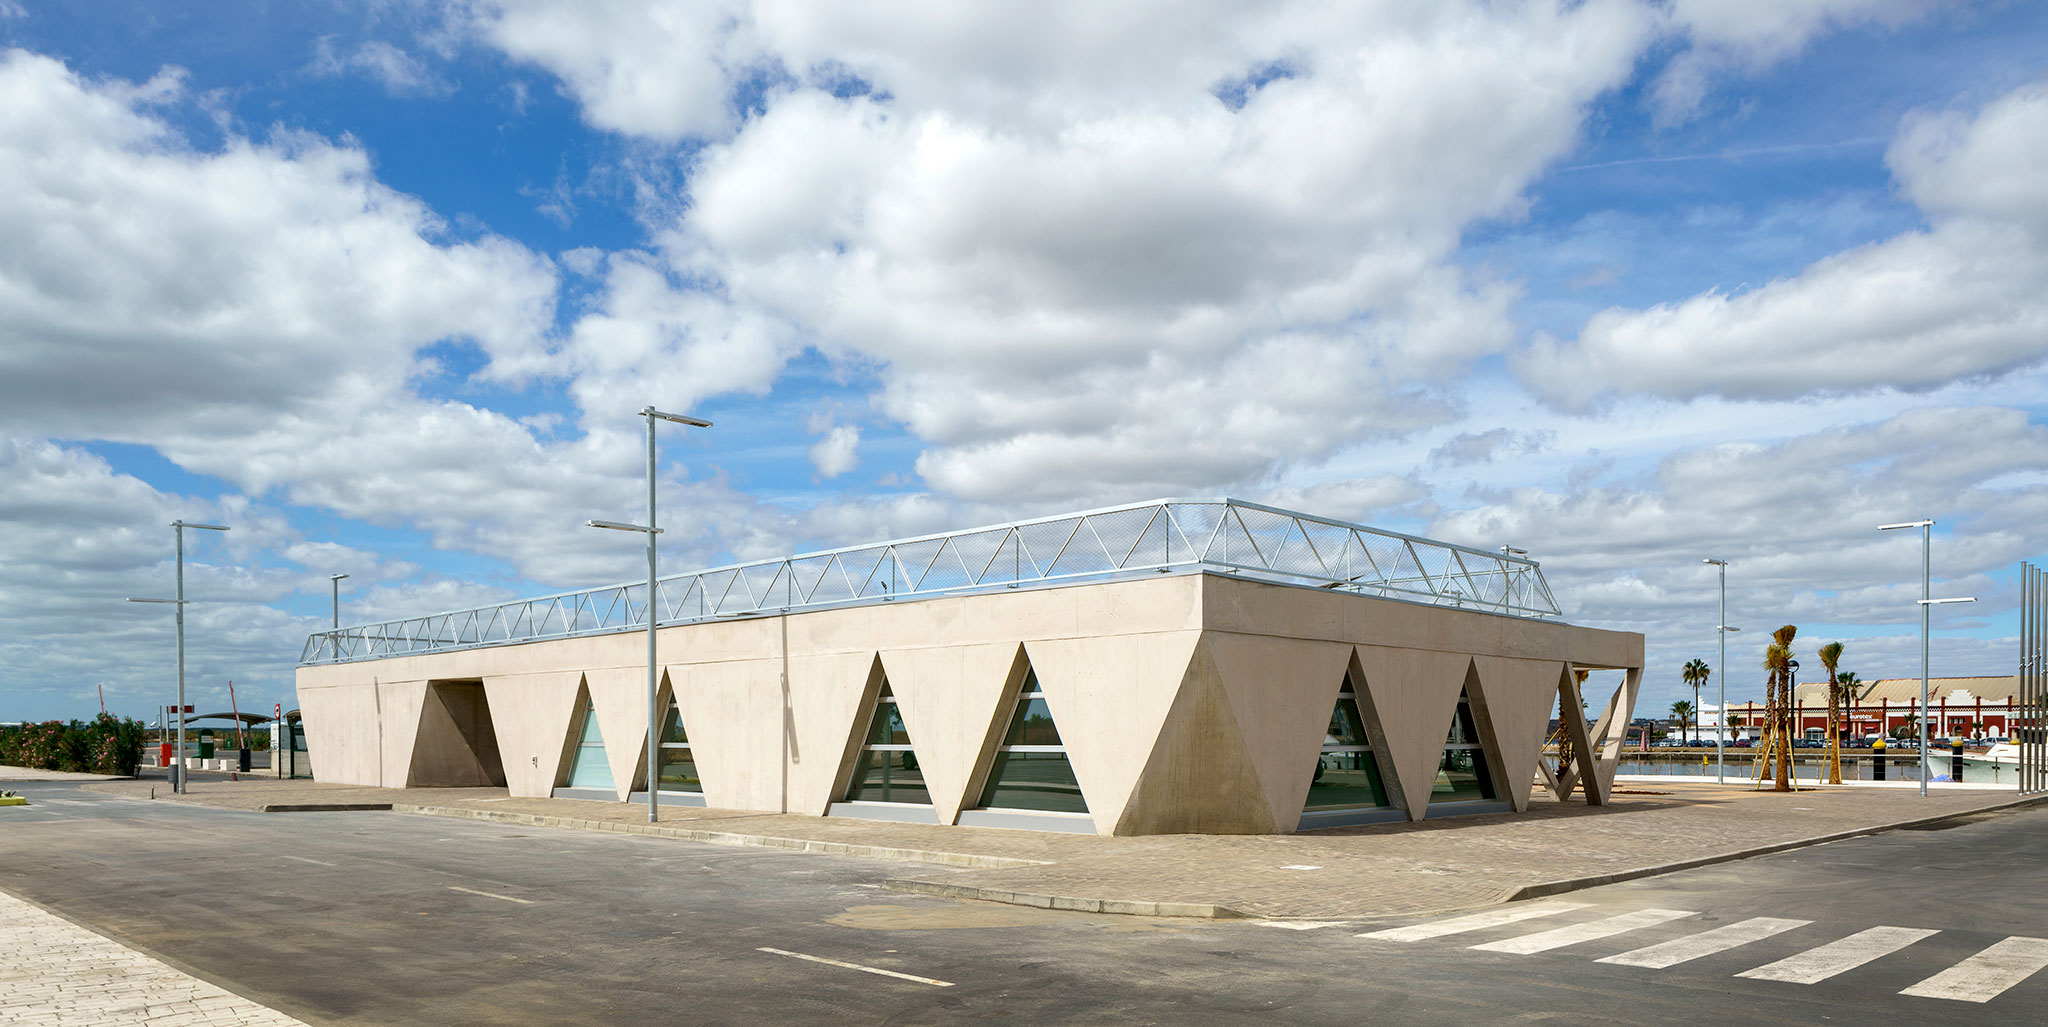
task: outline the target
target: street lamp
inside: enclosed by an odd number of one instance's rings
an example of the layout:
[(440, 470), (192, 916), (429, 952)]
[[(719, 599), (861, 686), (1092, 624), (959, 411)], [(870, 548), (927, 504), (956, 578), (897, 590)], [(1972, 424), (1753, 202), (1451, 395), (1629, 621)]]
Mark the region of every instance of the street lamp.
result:
[(1727, 634), (1737, 632), (1741, 629), (1726, 625), (1726, 574), (1728, 560), (1714, 558), (1703, 558), (1703, 563), (1717, 566), (1719, 570), (1720, 588), (1719, 616), (1717, 626), (1717, 636), (1719, 643), (1719, 658), (1716, 673), (1720, 681), (1719, 692), (1719, 724), (1716, 747), (1717, 783), (1725, 784), (1725, 739), (1728, 727), (1725, 673)]
[(1884, 531), (1917, 527), (1921, 529), (1923, 557), (1922, 596), (1918, 602), (1921, 615), (1922, 655), (1922, 677), (1918, 723), (1920, 772), (1919, 794), (1924, 798), (1928, 793), (1927, 786), (1929, 775), (1927, 718), (1929, 703), (1929, 663), (1930, 607), (1934, 605), (1974, 602), (1974, 597), (1964, 597), (1937, 599), (1930, 598), (1931, 582), (1931, 526), (1936, 522), (1930, 518), (1917, 521), (1880, 525), (1877, 530)]
[(183, 769), (186, 724), (184, 606), (187, 601), (184, 596), (183, 577), (183, 530), (189, 528), (224, 532), (230, 530), (227, 526), (178, 521), (171, 522), (176, 540), (176, 597), (172, 599), (129, 598), (131, 602), (168, 603), (175, 605), (177, 648), (177, 707), (179, 719), (176, 744), (177, 767), (171, 771), (174, 792), (182, 794), (186, 791)]
[(339, 629), (338, 600), (338, 584), (340, 580), (346, 579), (351, 576), (344, 573), (330, 574), (330, 580), (332, 587), (332, 622), (333, 628), (337, 633)]
[(656, 654), (658, 563), (656, 536), (662, 532), (656, 517), (657, 450), (656, 445), (656, 421), (661, 420), (696, 427), (712, 427), (711, 421), (690, 416), (663, 412), (647, 405), (639, 413), (646, 418), (647, 525), (635, 525), (621, 522), (588, 520), (586, 526), (614, 530), (642, 532), (646, 537), (647, 577), (647, 703), (648, 719), (647, 742), (647, 814), (649, 823), (656, 823), (658, 814), (659, 734), (661, 727), (657, 709), (658, 691), (658, 668)]

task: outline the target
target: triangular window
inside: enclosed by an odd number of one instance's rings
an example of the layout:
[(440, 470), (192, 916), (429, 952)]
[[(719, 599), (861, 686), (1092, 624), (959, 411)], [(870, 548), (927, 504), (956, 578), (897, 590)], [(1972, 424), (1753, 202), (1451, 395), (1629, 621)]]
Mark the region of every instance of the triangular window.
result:
[(594, 705), (585, 694), (578, 742), (574, 749), (567, 783), (569, 787), (613, 790), (615, 785)]
[(885, 679), (882, 683), (870, 717), (868, 729), (855, 763), (845, 801), (885, 802), (929, 805), (932, 801), (895, 697)]
[(1451, 725), (1430, 799), (1430, 803), (1492, 799), (1496, 797), (1486, 753), (1480, 742), (1469, 694), (1461, 691), (1454, 720)]
[(1318, 759), (1317, 769), (1307, 794), (1305, 811), (1317, 811), (1385, 807), (1390, 804), (1360, 711), (1354, 684), (1348, 677), (1338, 695)]
[(702, 793), (702, 783), (697, 771), (691, 746), (676, 702), (671, 696), (667, 709), (666, 718), (660, 738), (660, 758), (658, 778), (658, 786), (662, 792)]
[(1027, 669), (1020, 693), (1010, 715), (1008, 726), (997, 751), (978, 805), (983, 808), (1086, 813), (1088, 808), (1067, 756), (1066, 749), (1033, 670)]

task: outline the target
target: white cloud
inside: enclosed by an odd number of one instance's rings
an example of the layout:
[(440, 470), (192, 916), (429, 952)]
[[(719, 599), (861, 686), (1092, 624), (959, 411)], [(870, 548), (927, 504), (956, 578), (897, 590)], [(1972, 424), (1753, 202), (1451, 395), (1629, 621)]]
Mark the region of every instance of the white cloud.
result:
[(1661, 72), (1652, 90), (1652, 105), (1661, 122), (1683, 121), (1697, 114), (1715, 80), (1732, 73), (1754, 74), (1799, 53), (1809, 42), (1827, 32), (1868, 25), (1895, 26), (1905, 24), (1936, 8), (1936, 0), (1669, 0), (1667, 16), (1671, 30), (1681, 35), (1688, 45)]
[[(1394, 438), (1451, 416), (1441, 384), (1509, 341), (1513, 286), (1472, 277), (1448, 264), (1462, 228), (1477, 218), (1517, 216), (1526, 184), (1574, 143), (1585, 104), (1627, 77), (1650, 20), (1625, 3), (1505, 11), (1461, 5), (1368, 12), (1237, 12), (1210, 26), (1197, 17), (1083, 17), (1049, 8), (1016, 25), (999, 12), (880, 22), (841, 7), (759, 6), (750, 22), (758, 40), (802, 76), (824, 67), (866, 77), (886, 99), (791, 86), (768, 94), (766, 111), (695, 157), (686, 212), (661, 242), (678, 279), (711, 282), (742, 318), (766, 317), (840, 358), (880, 364), (880, 408), (929, 444), (916, 467), (939, 491), (975, 501), (1087, 502), (1261, 480), (1291, 460), (1313, 460), (1361, 440)], [(1231, 107), (1209, 91), (1283, 56), (1290, 70)], [(593, 118), (629, 97), (583, 98)], [(634, 44), (607, 48), (617, 62), (638, 61)]]
[(734, 126), (729, 77), (743, 73), (750, 58), (739, 4), (713, 0), (677, 4), (603, 0), (556, 3), (545, 0), (478, 0), (465, 6), (473, 30), (510, 56), (542, 66), (561, 78), (565, 91), (581, 105), (585, 118), (598, 128), (671, 141), (691, 137), (723, 137)]
[(2048, 87), (2036, 83), (1996, 100), (1971, 119), (1951, 113), (1910, 117), (1889, 157), (1904, 193), (1928, 212), (1932, 226), (1833, 255), (1788, 278), (1736, 295), (1717, 290), (1643, 310), (1611, 309), (1593, 316), (1573, 343), (1542, 336), (1516, 358), (1516, 372), (1535, 390), (1565, 407), (1579, 408), (1616, 393), (1775, 399), (1866, 389), (1927, 390), (1967, 378), (1996, 377), (2048, 358), (2048, 301), (2039, 284), (2048, 278), (2048, 178), (2027, 172), (2048, 150)]
[[(1950, 619), (1954, 627), (2011, 603), (2010, 586), (1999, 583), (2016, 562), (2038, 556), (2039, 520), (2048, 514), (2048, 482), (2024, 473), (2048, 464), (2048, 430), (2012, 407), (1916, 407), (1872, 421), (1850, 422), (1765, 443), (1685, 446), (1668, 454), (1646, 475), (1558, 488), (1522, 485), (1492, 491), (1426, 525), (1424, 534), (1481, 545), (1507, 539), (1534, 552), (1571, 621), (1645, 632), (1651, 653), (1650, 679), (1660, 689), (1676, 683), (1678, 663), (1711, 651), (1716, 579), (1701, 557), (1729, 558), (1729, 622), (1757, 633), (1787, 622), (1821, 625), (1917, 625), (1919, 550), (1910, 540), (1875, 530), (1878, 524), (1931, 516), (1939, 521), (1933, 563), (1937, 594), (1978, 594), (1986, 609)], [(2005, 669), (1992, 650), (1967, 637), (1939, 640), (1942, 673), (1993, 673)], [(1880, 646), (1863, 627), (1846, 633), (1860, 673), (1872, 679), (1908, 670), (1898, 647)], [(1731, 667), (1754, 666), (1754, 637), (1746, 632), (1730, 646)]]
[(380, 40), (365, 41), (346, 54), (336, 51), (332, 37), (323, 37), (316, 42), (314, 58), (309, 68), (316, 74), (332, 77), (350, 73), (361, 73), (377, 82), (392, 96), (411, 96), (440, 94), (452, 91), (454, 87), (434, 74), (425, 63), (401, 48)]
[(1504, 457), (1534, 454), (1550, 448), (1554, 443), (1554, 433), (1546, 430), (1519, 432), (1506, 428), (1497, 428), (1482, 432), (1461, 433), (1438, 446), (1429, 453), (1429, 462), (1434, 465), (1453, 466), (1491, 463)]
[(829, 429), (819, 441), (810, 448), (808, 456), (821, 477), (829, 479), (850, 471), (857, 466), (860, 431), (857, 426), (839, 425)]

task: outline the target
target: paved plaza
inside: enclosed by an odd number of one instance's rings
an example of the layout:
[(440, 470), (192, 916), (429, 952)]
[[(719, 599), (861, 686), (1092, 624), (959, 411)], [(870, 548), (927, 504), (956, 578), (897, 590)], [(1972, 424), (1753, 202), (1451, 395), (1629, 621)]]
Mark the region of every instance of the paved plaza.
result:
[[(4, 972), (33, 986), (0, 990), (0, 1022), (75, 1025), (151, 1023), (464, 1024), (936, 1024), (999, 1018), (1050, 1024), (1416, 1023), (1753, 1024), (1966, 1016), (1983, 1027), (2032, 1027), (2048, 994), (2048, 900), (2037, 889), (2048, 809), (1965, 810), (1945, 820), (1475, 910), (1305, 918), (1215, 918), (1088, 913), (906, 893), (893, 884), (914, 875), (939, 880), (1062, 866), (949, 864), (948, 858), (1070, 857), (1073, 845), (1171, 864), (1117, 839), (940, 832), (971, 852), (899, 848), (897, 858), (791, 851), (826, 839), (791, 827), (805, 817), (664, 822), (663, 830), (719, 828), (719, 844), (629, 833), (631, 806), (573, 829), (472, 819), (494, 796), (443, 797), (451, 817), (375, 812), (256, 813), (258, 788), (198, 788), (189, 802), (107, 793), (107, 784), (23, 783), (32, 804), (0, 813), (0, 891), (12, 896)], [(1486, 820), (1370, 834), (1241, 841), (1316, 845), (1359, 862), (1370, 845), (1430, 832), (1447, 853), (1509, 851)], [(1720, 808), (1731, 823), (1762, 815), (1735, 796), (1638, 796), (1635, 809), (1554, 814), (1671, 826)], [(1376, 863), (1288, 869), (1342, 887), (1393, 880)], [(843, 851), (933, 838), (880, 823), (836, 836)], [(361, 798), (299, 785), (261, 795), (272, 800)], [(1869, 793), (1850, 793), (1817, 824), (1841, 828)], [(1779, 798), (1819, 812), (1824, 793)], [(1244, 849), (1294, 861), (1304, 849)]]
[[(1538, 800), (1526, 814), (1498, 814), (1326, 830), (1293, 835), (1108, 837), (665, 806), (658, 825), (647, 825), (644, 804), (509, 798), (502, 789), (379, 789), (255, 778), (235, 782), (195, 779), (183, 802), (246, 810), (380, 806), (532, 825), (659, 833), (682, 839), (882, 857), (900, 863), (890, 885), (937, 894), (1083, 909), (1178, 915), (1321, 919), (1405, 916), (1470, 908), (1938, 817), (1988, 810), (2017, 801), (2011, 791), (1953, 790), (1921, 798), (1909, 791), (1844, 786), (1779, 794), (1704, 782), (1623, 782), (1608, 807)], [(163, 782), (131, 781), (86, 786), (110, 794), (172, 798)]]

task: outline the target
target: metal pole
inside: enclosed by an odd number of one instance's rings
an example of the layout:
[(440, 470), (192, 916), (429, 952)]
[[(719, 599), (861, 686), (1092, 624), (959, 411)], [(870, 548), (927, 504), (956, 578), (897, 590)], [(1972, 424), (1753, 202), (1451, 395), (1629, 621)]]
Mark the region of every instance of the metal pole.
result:
[(648, 721), (647, 748), (647, 815), (649, 824), (658, 821), (659, 734), (661, 727), (656, 709), (658, 680), (656, 641), (657, 572), (656, 473), (657, 469), (655, 408), (648, 406), (642, 410), (646, 423), (647, 511), (646, 553), (648, 570), (647, 587), (647, 699)]
[(178, 727), (175, 752), (176, 766), (174, 781), (174, 793), (183, 794), (186, 790), (184, 755), (186, 720), (184, 611), (182, 521), (172, 523), (176, 540), (176, 570), (175, 613), (177, 656), (177, 697)]
[(1716, 672), (1720, 681), (1719, 702), (1720, 709), (1716, 748), (1717, 783), (1725, 785), (1725, 748), (1724, 741), (1727, 731), (1726, 679), (1725, 675), (1727, 627), (1726, 622), (1726, 561), (1719, 564), (1720, 580), (1720, 604), (1717, 632), (1719, 644), (1719, 659)]
[(1922, 617), (1922, 680), (1920, 696), (1919, 739), (1920, 778), (1919, 795), (1926, 798), (1929, 772), (1927, 753), (1928, 738), (1927, 723), (1929, 699), (1930, 629), (1930, 606), (1927, 602), (1931, 597), (1931, 521), (1922, 525), (1923, 541), (1923, 585), (1920, 610)]

